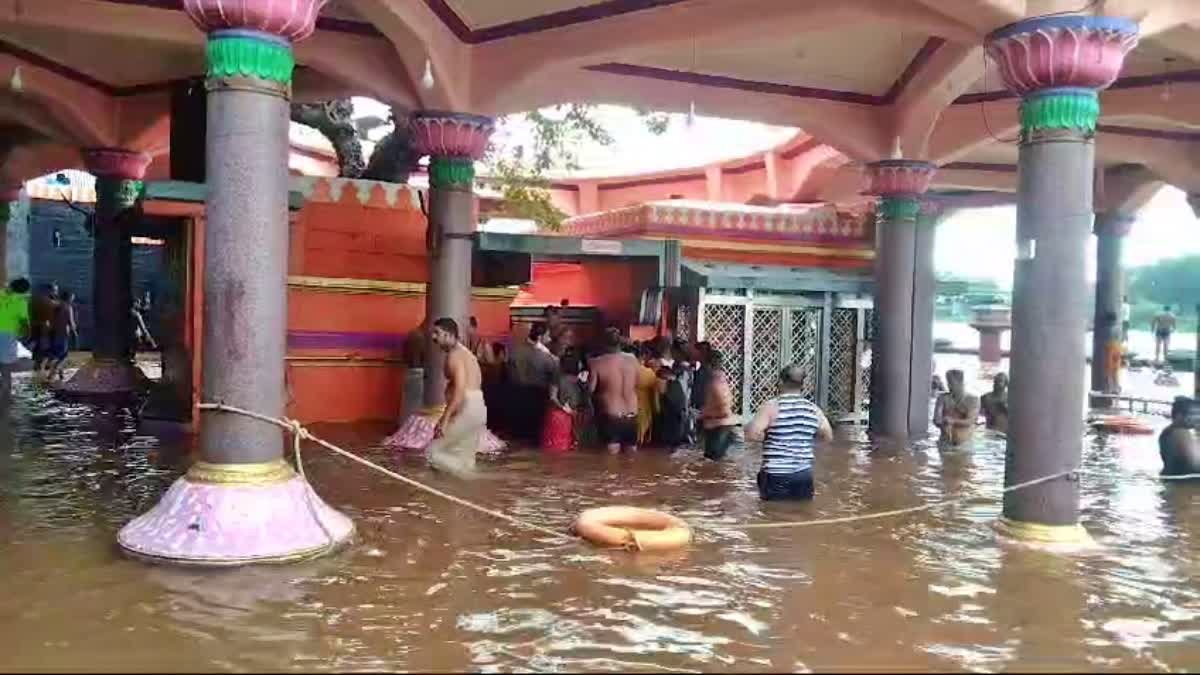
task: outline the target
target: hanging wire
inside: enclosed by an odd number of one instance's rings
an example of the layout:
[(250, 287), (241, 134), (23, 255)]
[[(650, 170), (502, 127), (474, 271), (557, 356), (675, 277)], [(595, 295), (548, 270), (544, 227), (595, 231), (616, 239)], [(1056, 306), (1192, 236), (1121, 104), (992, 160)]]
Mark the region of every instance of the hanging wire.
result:
[[(1021, 140), (1019, 135), (1010, 139), (1002, 139), (994, 133), (989, 121), (986, 110), (987, 101), (979, 101), (979, 108), (985, 129), (989, 136), (997, 143), (1010, 144), (1017, 144)], [(1077, 9), (1046, 13), (1025, 18), (1026, 21), (1059, 16), (1078, 14), (1089, 11), (1099, 5), (1102, 0), (1090, 0), (1087, 4)], [(983, 63), (983, 92), (989, 91), (987, 84), (988, 78), (988, 62), (986, 38), (982, 41), (983, 53), (982, 59)]]

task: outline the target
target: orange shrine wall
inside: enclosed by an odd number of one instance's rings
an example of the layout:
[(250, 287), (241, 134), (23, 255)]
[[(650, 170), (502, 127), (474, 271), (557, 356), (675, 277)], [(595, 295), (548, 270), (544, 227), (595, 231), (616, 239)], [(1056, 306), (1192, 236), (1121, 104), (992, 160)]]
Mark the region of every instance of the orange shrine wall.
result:
[(590, 258), (577, 263), (538, 262), (533, 265), (531, 283), (522, 290), (515, 305), (538, 305), (557, 304), (565, 297), (574, 306), (591, 306), (599, 310), (606, 322), (626, 327), (636, 320), (637, 305), (643, 291), (657, 284), (658, 270), (656, 261), (622, 261)]
[[(428, 279), (428, 258), (425, 251), (426, 218), (403, 189), (392, 199), (378, 188), (365, 195), (349, 182), (340, 195), (327, 194), (320, 185), (303, 208), (292, 217), (289, 259), (288, 326), (288, 415), (303, 422), (396, 421), (401, 409), (405, 368), (401, 360), (405, 336), (420, 325), (426, 311), (423, 285)], [(485, 338), (498, 339), (509, 331), (511, 297), (475, 294), (471, 307)]]

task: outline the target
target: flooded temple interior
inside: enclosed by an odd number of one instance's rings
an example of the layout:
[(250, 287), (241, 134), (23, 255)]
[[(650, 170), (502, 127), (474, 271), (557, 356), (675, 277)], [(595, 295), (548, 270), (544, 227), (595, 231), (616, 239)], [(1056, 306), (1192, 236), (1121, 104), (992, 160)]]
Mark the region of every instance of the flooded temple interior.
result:
[[(1200, 2), (1178, 0), (345, 0), (0, 0), (0, 276), (76, 288), (82, 340), (64, 382), (51, 384), (18, 367), (0, 426), (0, 629), (7, 638), (0, 671), (742, 671), (887, 670), (1186, 671), (1200, 667), (1200, 480), (1164, 480), (1157, 439), (1174, 396), (1192, 397), (1192, 418), (1200, 417), (1200, 347), (1185, 328), (1163, 360), (1176, 364), (1173, 384), (1108, 354), (1122, 339), (1123, 249), (1151, 198), (1169, 188), (1200, 211)], [(761, 447), (749, 442), (720, 462), (691, 447), (612, 455), (588, 447), (557, 455), (485, 432), (472, 481), (432, 469), (423, 453), (447, 404), (444, 353), (412, 346), (434, 317), (452, 317), (482, 342), (512, 350), (562, 299), (562, 320), (584, 344), (614, 328), (633, 341), (667, 336), (710, 344), (724, 355), (735, 416), (743, 423), (780, 394), (780, 372), (792, 365), (835, 433), (814, 455), (815, 499), (795, 502), (760, 501)], [(671, 169), (555, 173), (539, 190), (564, 219), (557, 226), (511, 233), (488, 225), (507, 214), (503, 179), (490, 172), (498, 119), (556, 104), (608, 104), (761, 123), (793, 129), (760, 149)], [(978, 304), (969, 322), (935, 322), (935, 237), (949, 217), (984, 207), (1016, 207), (1012, 302)], [(406, 111), (407, 182), (344, 175), (344, 148), (298, 139), (289, 107), (355, 97)], [(964, 370), (969, 391), (986, 392), (998, 372), (1010, 374), (1008, 433), (980, 427), (969, 449), (938, 446), (930, 373)], [(691, 543), (670, 553), (597, 548), (572, 535), (580, 511), (614, 504), (667, 511), (691, 527)], [(153, 352), (128, 350), (134, 299), (155, 296)], [(1145, 435), (1111, 433), (1088, 423), (1122, 405), (1141, 406)], [(372, 464), (326, 451), (315, 436)], [(1001, 255), (976, 246), (963, 258)]]

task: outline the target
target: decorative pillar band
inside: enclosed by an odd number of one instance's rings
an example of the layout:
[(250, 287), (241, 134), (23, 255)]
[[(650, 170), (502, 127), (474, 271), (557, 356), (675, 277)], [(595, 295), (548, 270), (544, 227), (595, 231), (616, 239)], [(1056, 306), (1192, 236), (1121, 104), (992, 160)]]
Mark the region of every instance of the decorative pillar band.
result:
[(1067, 133), (1089, 138), (1094, 134), (1100, 109), (1096, 92), (1109, 87), (1119, 74), (1126, 54), (1137, 45), (1139, 28), (1135, 22), (1122, 18), (1073, 15), (1029, 19), (1006, 26), (990, 34), (987, 39), (987, 52), (996, 63), (1008, 88), (1023, 97), (1020, 113), (1023, 140), (1027, 141), (1045, 133), (1058, 134)]
[(96, 193), (98, 202), (112, 203), (119, 211), (133, 207), (144, 194), (144, 182), (139, 180), (133, 180), (108, 176), (96, 176)]
[(132, 207), (144, 192), (143, 178), (152, 158), (146, 153), (107, 148), (87, 149), (83, 154), (85, 168), (96, 177), (97, 201), (114, 205), (119, 211)]
[(434, 156), (430, 158), (429, 173), (429, 184), (431, 188), (467, 190), (473, 189), (475, 173), (473, 160), (469, 158), (449, 156)]
[(1099, 99), (1096, 90), (1074, 87), (1064, 87), (1040, 90), (1027, 95), (1022, 101), (1019, 114), (1022, 131), (1027, 134), (1056, 130), (1074, 131), (1090, 137), (1095, 131), (1100, 112)]
[(246, 30), (221, 30), (210, 33), (207, 48), (207, 77), (213, 80), (240, 78), (256, 79), (285, 86), (291, 85), (295, 62), (291, 45), (287, 40), (265, 33)]
[(866, 165), (870, 193), (881, 197), (877, 211), (878, 220), (889, 222), (906, 221), (916, 221), (922, 213), (923, 208), (920, 196), (926, 192), (937, 168), (934, 164), (922, 161), (898, 159), (888, 159)]
[(918, 198), (910, 196), (885, 196), (880, 199), (877, 212), (880, 220), (888, 222), (916, 221), (922, 212), (922, 204)]

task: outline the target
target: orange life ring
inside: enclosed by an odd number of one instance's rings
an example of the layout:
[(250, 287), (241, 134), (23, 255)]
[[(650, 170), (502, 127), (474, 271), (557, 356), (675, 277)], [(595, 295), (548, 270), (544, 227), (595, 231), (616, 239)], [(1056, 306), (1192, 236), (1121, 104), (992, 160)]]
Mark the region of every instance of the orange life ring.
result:
[(669, 514), (648, 509), (624, 506), (612, 506), (589, 509), (581, 513), (572, 525), (572, 531), (592, 543), (600, 546), (652, 552), (676, 550), (687, 545), (691, 539), (691, 530), (685, 521)]
[(1154, 430), (1149, 424), (1135, 417), (1117, 416), (1096, 419), (1091, 422), (1091, 426), (1096, 429), (1112, 433), (1139, 435), (1146, 435), (1153, 434)]

